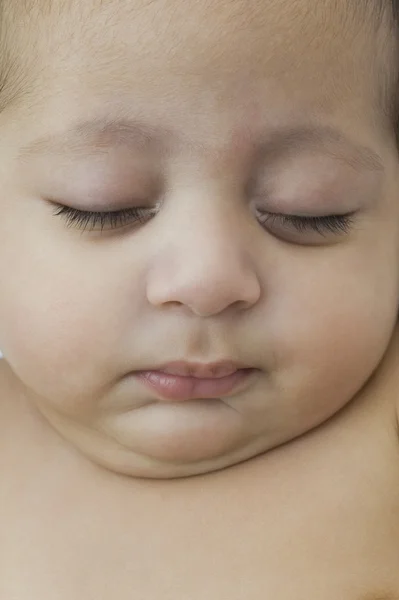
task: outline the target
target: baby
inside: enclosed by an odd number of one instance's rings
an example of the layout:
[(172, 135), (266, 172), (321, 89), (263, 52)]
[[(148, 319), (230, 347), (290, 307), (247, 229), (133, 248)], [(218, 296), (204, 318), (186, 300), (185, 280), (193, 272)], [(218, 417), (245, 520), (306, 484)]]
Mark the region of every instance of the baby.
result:
[(0, 454), (2, 483), (0, 497), (0, 600), (399, 600), (399, 154), (399, 1), (387, 0), (1, 0), (0, 75), (0, 349)]

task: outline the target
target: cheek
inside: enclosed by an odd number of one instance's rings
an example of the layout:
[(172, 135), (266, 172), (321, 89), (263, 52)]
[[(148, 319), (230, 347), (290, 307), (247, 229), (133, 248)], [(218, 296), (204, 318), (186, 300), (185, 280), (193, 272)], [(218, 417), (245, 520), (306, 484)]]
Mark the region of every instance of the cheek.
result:
[[(59, 398), (70, 401), (85, 394), (98, 397), (101, 390), (120, 374), (120, 369), (129, 359), (126, 349), (138, 318), (140, 270), (131, 258), (132, 254), (114, 243), (110, 245), (80, 242), (80, 233), (64, 230), (48, 221), (41, 204), (29, 210), (29, 219), (23, 217), (21, 210), (16, 203), (15, 209), (9, 212), (7, 226), (0, 225), (0, 259), (0, 347), (16, 374), (27, 387), (48, 398)], [(8, 233), (18, 231), (18, 236)]]
[(62, 398), (64, 403), (83, 394), (94, 394), (114, 377), (118, 362), (117, 356), (112, 366), (113, 353), (117, 353), (127, 329), (130, 315), (125, 313), (128, 303), (122, 302), (129, 293), (121, 289), (120, 282), (105, 268), (91, 273), (81, 261), (39, 260), (31, 255), (29, 260), (24, 260), (23, 268), (4, 274), (4, 291), (0, 299), (0, 345), (14, 371), (25, 384), (40, 395), (50, 398)]
[(317, 421), (317, 412), (323, 413), (344, 405), (365, 383), (380, 362), (389, 342), (396, 321), (397, 309), (395, 285), (387, 276), (384, 286), (376, 272), (351, 268), (349, 256), (347, 270), (331, 267), (328, 271), (314, 268), (312, 273), (296, 270), (297, 276), (291, 276), (289, 285), (276, 303), (274, 317), (271, 327), (276, 349), (276, 379), (278, 387), (282, 388), (293, 401), (300, 403), (305, 415), (307, 406)]

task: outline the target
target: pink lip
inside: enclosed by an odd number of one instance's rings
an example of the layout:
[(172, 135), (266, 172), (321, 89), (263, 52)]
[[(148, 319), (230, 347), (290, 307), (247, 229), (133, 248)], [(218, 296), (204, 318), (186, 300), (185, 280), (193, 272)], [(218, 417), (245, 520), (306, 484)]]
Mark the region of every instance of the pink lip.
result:
[(163, 373), (185, 377), (191, 377), (205, 379), (211, 379), (225, 377), (247, 366), (229, 361), (222, 361), (210, 363), (193, 363), (182, 361), (174, 361), (155, 368), (154, 370), (163, 372)]
[(230, 394), (243, 384), (256, 369), (248, 368), (240, 368), (230, 362), (216, 363), (202, 365), (178, 362), (166, 365), (159, 370), (149, 370), (137, 372), (137, 377), (159, 395), (161, 399), (176, 401), (204, 398), (216, 398)]

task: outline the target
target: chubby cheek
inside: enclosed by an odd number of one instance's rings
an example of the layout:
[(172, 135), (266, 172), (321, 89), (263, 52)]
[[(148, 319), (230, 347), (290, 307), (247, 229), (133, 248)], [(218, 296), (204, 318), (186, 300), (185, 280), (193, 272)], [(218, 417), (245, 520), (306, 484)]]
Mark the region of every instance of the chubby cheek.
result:
[(122, 337), (127, 335), (127, 323), (130, 315), (123, 314), (123, 307), (117, 294), (118, 284), (105, 276), (81, 276), (69, 277), (57, 268), (27, 268), (24, 264), (24, 270), (9, 277), (5, 293), (0, 296), (0, 346), (14, 371), (23, 383), (38, 396), (60, 403), (66, 409), (76, 410), (76, 403), (86, 404), (87, 409), (113, 380), (119, 360), (116, 355), (121, 344)]
[[(294, 410), (296, 419), (304, 425), (320, 423), (340, 409), (361, 389), (380, 362), (386, 350), (394, 328), (397, 313), (390, 284), (379, 290), (359, 274), (357, 285), (349, 287), (347, 293), (343, 293), (345, 286), (345, 276), (341, 273), (340, 282), (325, 281), (320, 277), (316, 284), (305, 289), (298, 284), (280, 303), (272, 324), (276, 348), (274, 384), (286, 402), (286, 416)], [(348, 283), (352, 278), (348, 272)], [(283, 410), (279, 416), (284, 417)]]

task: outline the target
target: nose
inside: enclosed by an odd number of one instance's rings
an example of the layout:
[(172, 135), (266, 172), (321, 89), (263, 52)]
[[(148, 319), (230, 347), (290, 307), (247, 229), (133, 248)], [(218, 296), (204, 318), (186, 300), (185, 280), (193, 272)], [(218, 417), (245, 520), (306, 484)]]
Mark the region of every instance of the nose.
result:
[(158, 307), (172, 303), (187, 307), (194, 314), (203, 317), (216, 315), (232, 306), (244, 310), (256, 304), (261, 294), (261, 288), (254, 264), (245, 243), (245, 237), (238, 219), (226, 218), (225, 212), (202, 205), (201, 210), (186, 210), (185, 215), (162, 225), (171, 233), (164, 241), (152, 263), (147, 275), (147, 300), (154, 306)]

